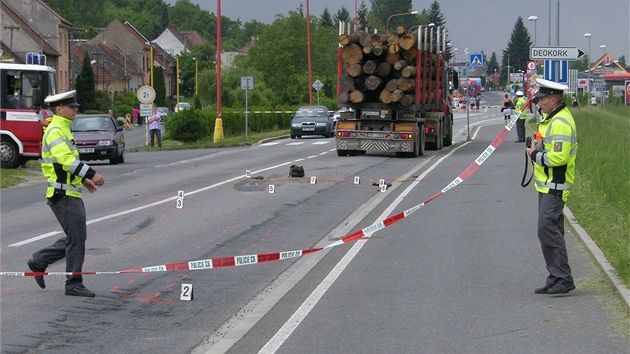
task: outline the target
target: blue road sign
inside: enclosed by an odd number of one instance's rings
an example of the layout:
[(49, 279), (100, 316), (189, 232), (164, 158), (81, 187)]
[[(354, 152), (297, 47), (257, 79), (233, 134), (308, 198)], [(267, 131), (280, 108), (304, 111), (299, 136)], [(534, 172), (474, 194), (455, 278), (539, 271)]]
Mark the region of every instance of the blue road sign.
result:
[[(567, 60), (544, 60), (544, 79), (564, 84), (568, 84), (568, 69), (569, 65)], [(557, 68), (559, 65), (559, 69)]]
[(481, 53), (477, 53), (473, 54), (470, 54), (470, 67), (474, 68), (477, 67), (483, 67), (483, 57)]

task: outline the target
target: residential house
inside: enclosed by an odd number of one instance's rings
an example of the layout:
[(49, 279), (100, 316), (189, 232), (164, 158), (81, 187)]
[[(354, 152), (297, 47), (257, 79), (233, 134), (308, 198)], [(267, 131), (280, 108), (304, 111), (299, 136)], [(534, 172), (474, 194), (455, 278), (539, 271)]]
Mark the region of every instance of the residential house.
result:
[(2, 28), (0, 28), (0, 43), (4, 57), (9, 57), (17, 63), (25, 63), (27, 53), (34, 52), (44, 54), (46, 58), (46, 64), (57, 69), (57, 91), (62, 92), (70, 90), (71, 85), (69, 72), (70, 68), (69, 61), (69, 30), (73, 25), (63, 18), (41, 0), (26, 1), (22, 0), (1, 0), (1, 8)]

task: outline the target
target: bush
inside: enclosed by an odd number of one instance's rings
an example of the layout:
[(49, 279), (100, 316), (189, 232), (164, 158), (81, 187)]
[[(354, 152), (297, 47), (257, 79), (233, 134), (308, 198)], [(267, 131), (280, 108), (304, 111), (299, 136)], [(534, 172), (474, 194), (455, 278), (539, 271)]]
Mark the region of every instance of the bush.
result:
[(176, 113), (170, 115), (165, 127), (168, 137), (171, 139), (183, 142), (193, 142), (207, 138), (214, 128), (213, 125), (215, 120), (211, 120), (209, 112), (195, 109), (188, 110), (182, 110)]

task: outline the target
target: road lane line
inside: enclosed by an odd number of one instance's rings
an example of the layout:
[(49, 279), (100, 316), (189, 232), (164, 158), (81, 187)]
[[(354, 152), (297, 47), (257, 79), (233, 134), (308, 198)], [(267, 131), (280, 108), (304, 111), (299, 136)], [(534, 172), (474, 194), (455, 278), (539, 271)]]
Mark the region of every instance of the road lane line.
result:
[[(87, 221), (85, 225), (89, 225), (139, 211), (176, 200), (178, 196), (173, 196), (171, 197), (148, 204), (116, 213), (107, 215), (99, 218)], [(18, 242), (9, 245), (9, 247), (17, 247), (32, 243), (37, 241), (61, 234), (64, 232), (62, 231), (53, 231)], [(193, 195), (202, 192), (236, 181), (245, 177), (245, 175), (241, 175), (186, 193), (185, 196)], [(251, 173), (255, 174), (274, 169), (291, 164), (295, 162), (303, 160), (302, 158), (298, 160), (290, 161), (271, 166), (253, 172)]]

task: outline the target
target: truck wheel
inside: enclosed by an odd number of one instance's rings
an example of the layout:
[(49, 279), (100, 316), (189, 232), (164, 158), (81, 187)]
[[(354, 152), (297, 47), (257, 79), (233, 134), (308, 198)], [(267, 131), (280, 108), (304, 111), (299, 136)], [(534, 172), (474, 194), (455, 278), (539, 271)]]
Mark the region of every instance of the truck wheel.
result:
[(348, 154), (349, 153), (345, 150), (337, 150), (337, 155), (340, 156), (347, 156)]
[(2, 136), (0, 145), (1, 167), (4, 168), (17, 168), (20, 164), (19, 151), (17, 145), (13, 140), (6, 136)]
[(420, 130), (420, 136), (418, 142), (418, 156), (424, 156), (425, 152), (425, 132), (423, 127), (421, 125)]
[(453, 127), (452, 123), (450, 123), (448, 128), (448, 132), (443, 141), (443, 146), (447, 147), (452, 145), (453, 141), (452, 142), (453, 134)]
[(296, 139), (296, 135), (291, 134), (290, 138), (292, 139)]

